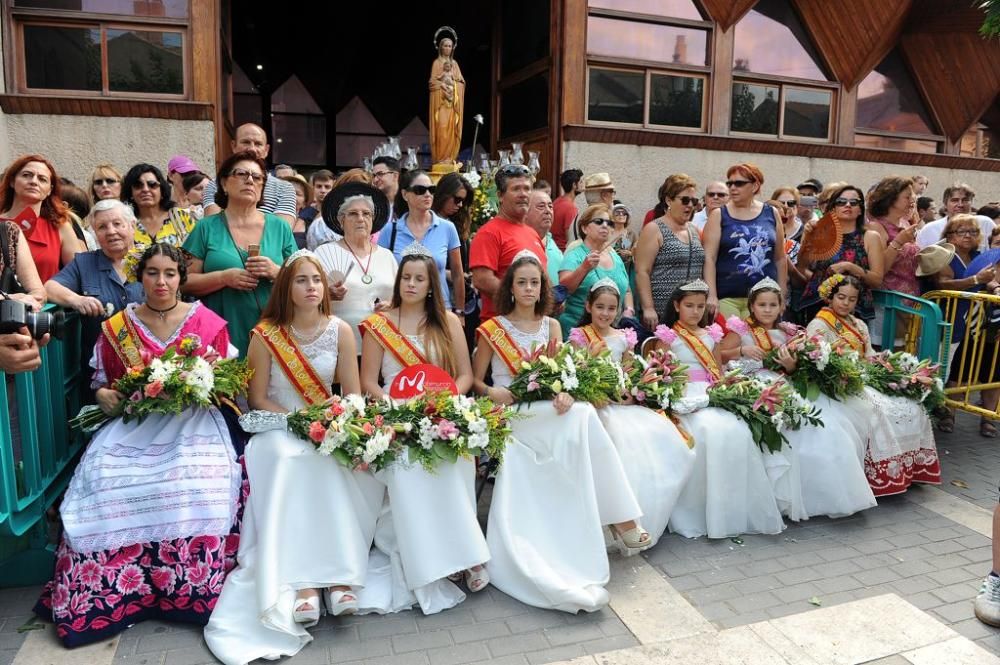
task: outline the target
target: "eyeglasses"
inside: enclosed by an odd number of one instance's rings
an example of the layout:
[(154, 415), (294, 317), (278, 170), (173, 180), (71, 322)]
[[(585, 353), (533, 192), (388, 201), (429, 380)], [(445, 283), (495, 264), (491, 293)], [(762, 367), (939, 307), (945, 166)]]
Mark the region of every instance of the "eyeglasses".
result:
[(421, 197), (426, 194), (435, 194), (436, 190), (436, 186), (413, 185), (409, 187), (406, 190)]
[(974, 236), (978, 234), (978, 230), (976, 229), (967, 228), (965, 229), (955, 230), (951, 232), (952, 235), (965, 236)]
[(748, 180), (727, 180), (725, 184), (730, 188), (741, 188), (755, 181)]
[(109, 186), (114, 185), (119, 183), (119, 180), (115, 178), (99, 178), (93, 180), (93, 185), (98, 186), (103, 186), (107, 185)]
[(500, 168), (498, 172), (500, 174), (509, 177), (526, 177), (531, 175), (531, 171), (527, 166), (523, 165), (510, 164)]
[(598, 218), (592, 219), (589, 223), (590, 225), (605, 226), (612, 226), (613, 224), (612, 220), (604, 218)]
[(455, 205), (462, 206), (466, 204), (467, 203), (467, 199), (462, 197), (457, 196), (453, 196), (452, 198)]
[(154, 180), (149, 181), (145, 180), (139, 180), (133, 185), (133, 189), (138, 190), (148, 189), (151, 190), (156, 190), (160, 188), (160, 184), (158, 181)]
[(860, 199), (838, 198), (834, 200), (834, 205), (839, 207), (841, 206), (860, 207), (861, 203)]
[(789, 208), (790, 208), (796, 205), (796, 204), (795, 200), (778, 200), (777, 202)]
[(685, 196), (676, 197), (677, 202), (678, 201), (683, 205), (694, 205), (698, 201), (697, 197)]
[(230, 172), (230, 176), (244, 181), (248, 180), (252, 180), (254, 184), (259, 184), (263, 182), (264, 178), (263, 174), (253, 171), (245, 169), (235, 169)]
[(706, 197), (713, 198), (724, 198), (728, 196), (728, 193), (724, 192), (706, 192)]
[(372, 173), (372, 179), (380, 179), (387, 176), (398, 172), (391, 170), (385, 170), (383, 171), (377, 171)]

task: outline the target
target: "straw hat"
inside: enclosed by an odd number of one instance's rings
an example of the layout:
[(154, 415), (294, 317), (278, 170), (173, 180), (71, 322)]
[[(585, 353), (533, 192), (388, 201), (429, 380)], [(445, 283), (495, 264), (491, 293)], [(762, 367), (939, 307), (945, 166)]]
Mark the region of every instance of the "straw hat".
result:
[(610, 175), (604, 171), (587, 176), (584, 180), (584, 188), (588, 191), (596, 191), (612, 189), (615, 187), (611, 180)]
[(939, 243), (930, 245), (920, 250), (917, 255), (918, 266), (915, 271), (916, 276), (921, 277), (933, 275), (937, 273), (950, 263), (955, 253), (955, 245), (945, 242)]

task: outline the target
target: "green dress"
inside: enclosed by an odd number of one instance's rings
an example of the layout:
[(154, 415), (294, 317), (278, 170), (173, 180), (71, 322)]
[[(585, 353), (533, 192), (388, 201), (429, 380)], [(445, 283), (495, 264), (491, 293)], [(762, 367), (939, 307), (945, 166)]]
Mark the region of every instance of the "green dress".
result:
[[(226, 287), (202, 297), (201, 301), (210, 309), (227, 321), (231, 343), (238, 348), (241, 358), (246, 357), (250, 331), (257, 323), (270, 295), (273, 284), (270, 280), (261, 279), (253, 291), (244, 291)], [(248, 252), (243, 248), (238, 248), (229, 233), (223, 212), (203, 219), (194, 227), (182, 248), (192, 256), (203, 261), (203, 272), (208, 273), (226, 270), (232, 268), (244, 268)], [(277, 216), (265, 213), (264, 229), (260, 242), (262, 256), (266, 256), (279, 266), (297, 249), (295, 241), (289, 224)]]
[[(619, 313), (623, 307), (625, 293), (629, 290), (629, 277), (623, 262), (616, 252), (609, 251), (613, 264), (611, 269), (604, 269), (599, 266), (588, 273), (581, 282), (575, 291), (571, 293), (565, 302), (565, 309), (559, 319), (564, 339), (568, 337), (571, 328), (576, 327), (584, 312), (584, 305), (594, 283), (603, 278), (608, 278), (615, 282), (620, 291)], [(582, 264), (592, 250), (582, 243), (565, 252), (560, 271), (574, 271)]]

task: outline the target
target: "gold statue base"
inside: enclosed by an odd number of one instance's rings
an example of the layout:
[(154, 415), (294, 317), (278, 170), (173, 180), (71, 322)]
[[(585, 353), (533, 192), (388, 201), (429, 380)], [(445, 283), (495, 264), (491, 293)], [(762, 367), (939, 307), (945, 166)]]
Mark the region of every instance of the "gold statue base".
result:
[(429, 176), (435, 186), (444, 175), (451, 173), (459, 172), (463, 165), (461, 162), (446, 163), (442, 162), (433, 165), (430, 171)]

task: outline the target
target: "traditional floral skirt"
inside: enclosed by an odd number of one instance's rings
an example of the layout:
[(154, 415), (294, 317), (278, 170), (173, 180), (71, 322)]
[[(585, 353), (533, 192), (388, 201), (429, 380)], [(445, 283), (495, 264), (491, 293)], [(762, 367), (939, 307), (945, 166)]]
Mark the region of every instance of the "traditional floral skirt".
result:
[(250, 490), (242, 455), (245, 437), (231, 414), (225, 413), (227, 424), (242, 470), (242, 486), (235, 520), (227, 534), (208, 534), (170, 540), (135, 543), (115, 549), (82, 553), (74, 551), (63, 536), (57, 550), (53, 579), (45, 585), (34, 611), (40, 618), (55, 623), (58, 636), (65, 646), (71, 648), (107, 639), (136, 623), (149, 619), (206, 624), (221, 592), (226, 576), (236, 565), (243, 509)]
[(885, 395), (867, 386), (864, 391), (864, 397), (873, 419), (873, 423), (865, 456), (865, 473), (875, 497), (903, 493), (914, 482), (933, 484), (941, 484), (940, 462), (930, 421), (921, 404), (903, 397)]

